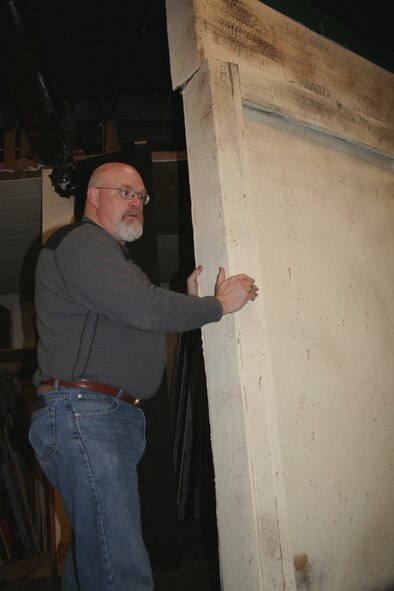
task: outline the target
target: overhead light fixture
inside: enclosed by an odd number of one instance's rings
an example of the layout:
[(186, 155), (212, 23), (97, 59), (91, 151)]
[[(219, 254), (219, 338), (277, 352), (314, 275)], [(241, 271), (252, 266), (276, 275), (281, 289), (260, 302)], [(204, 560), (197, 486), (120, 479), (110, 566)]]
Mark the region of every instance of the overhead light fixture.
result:
[(78, 185), (78, 180), (79, 182), (77, 167), (75, 161), (70, 161), (66, 162), (61, 162), (55, 165), (50, 175), (49, 176), (56, 193), (62, 197), (69, 198), (77, 193)]

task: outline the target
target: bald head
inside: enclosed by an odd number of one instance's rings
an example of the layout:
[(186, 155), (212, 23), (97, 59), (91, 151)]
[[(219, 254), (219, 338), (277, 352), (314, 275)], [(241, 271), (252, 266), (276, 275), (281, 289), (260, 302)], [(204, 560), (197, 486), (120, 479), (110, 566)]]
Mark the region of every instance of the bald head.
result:
[(114, 177), (118, 178), (121, 174), (126, 172), (130, 172), (138, 176), (142, 183), (142, 180), (137, 170), (133, 167), (125, 163), (117, 162), (109, 162), (101, 165), (94, 170), (89, 180), (88, 187), (95, 186), (100, 186), (104, 183), (109, 179)]
[(136, 194), (132, 199), (123, 199), (117, 189), (122, 188), (132, 188), (137, 194), (145, 192), (143, 180), (135, 168), (127, 164), (119, 162), (108, 162), (95, 169), (89, 180), (85, 205), (85, 215), (105, 229), (120, 242), (131, 241), (139, 238), (142, 233), (143, 221), (143, 204)]

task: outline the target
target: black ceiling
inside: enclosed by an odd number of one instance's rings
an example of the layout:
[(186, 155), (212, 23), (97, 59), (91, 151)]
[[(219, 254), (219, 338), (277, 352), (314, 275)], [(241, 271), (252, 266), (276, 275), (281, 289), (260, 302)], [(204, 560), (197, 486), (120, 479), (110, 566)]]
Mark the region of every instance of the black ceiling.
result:
[[(99, 103), (104, 102), (115, 111), (122, 96), (173, 95), (171, 87), (165, 12), (165, 0), (69, 0), (61, 2), (53, 0), (0, 0), (1, 12), (5, 6), (10, 20), (7, 24), (0, 13), (2, 65), (0, 71), (0, 89), (4, 98), (14, 110), (23, 127), (30, 126), (36, 139), (36, 151), (40, 150), (39, 139), (44, 118), (58, 117), (62, 134), (67, 127), (67, 108), (71, 108), (71, 121), (73, 105), (83, 97)], [(265, 3), (394, 73), (394, 45), (390, 4), (379, 0), (362, 6), (360, 2), (345, 0), (266, 0)], [(38, 107), (34, 97), (33, 85), (47, 93), (47, 100)], [(50, 150), (59, 150), (58, 138), (52, 138), (53, 144)], [(37, 65), (36, 78), (33, 63)]]
[(120, 94), (169, 91), (171, 89), (164, 0), (145, 0), (136, 2), (131, 0), (69, 0), (62, 2), (39, 0), (24, 0), (24, 4), (29, 8), (31, 22), (35, 27), (42, 51), (42, 56), (58, 92), (63, 96), (115, 96)]

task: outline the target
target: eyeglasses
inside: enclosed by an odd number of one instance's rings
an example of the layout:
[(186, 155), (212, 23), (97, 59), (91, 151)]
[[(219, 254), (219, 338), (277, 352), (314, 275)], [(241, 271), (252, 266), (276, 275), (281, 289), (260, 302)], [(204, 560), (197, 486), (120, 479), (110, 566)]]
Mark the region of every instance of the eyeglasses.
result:
[(123, 199), (130, 200), (136, 196), (145, 206), (149, 202), (150, 196), (145, 192), (138, 192), (132, 188), (126, 187), (94, 187), (97, 189), (112, 190), (116, 190)]

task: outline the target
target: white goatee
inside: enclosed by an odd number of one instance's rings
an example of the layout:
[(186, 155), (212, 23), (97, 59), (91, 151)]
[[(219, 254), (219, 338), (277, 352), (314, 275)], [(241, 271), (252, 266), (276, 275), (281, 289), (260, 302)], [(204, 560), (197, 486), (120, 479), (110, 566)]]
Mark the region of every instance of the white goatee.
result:
[(118, 233), (120, 238), (126, 242), (131, 242), (138, 239), (142, 236), (143, 230), (143, 225), (139, 222), (135, 224), (129, 224), (124, 221), (122, 221), (117, 228)]

